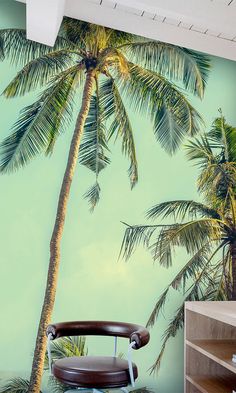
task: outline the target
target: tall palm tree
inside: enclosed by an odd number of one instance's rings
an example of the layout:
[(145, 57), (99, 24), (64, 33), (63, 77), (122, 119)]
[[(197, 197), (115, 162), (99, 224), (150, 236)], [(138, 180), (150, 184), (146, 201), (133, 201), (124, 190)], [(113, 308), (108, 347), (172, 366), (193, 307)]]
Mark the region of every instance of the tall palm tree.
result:
[(140, 243), (151, 252), (154, 260), (159, 262), (162, 267), (170, 268), (173, 264), (173, 254), (177, 248), (184, 248), (189, 258), (185, 264), (166, 288), (158, 299), (147, 323), (148, 327), (153, 327), (170, 294), (171, 289), (183, 291), (183, 301), (164, 333), (161, 351), (151, 369), (153, 371), (158, 370), (168, 340), (176, 335), (179, 329), (183, 327), (184, 317), (184, 301), (205, 300), (236, 300), (236, 128), (229, 126), (221, 114), (213, 123), (211, 130), (207, 133), (189, 143), (187, 150), (188, 159), (194, 161), (199, 167), (200, 171), (198, 179), (198, 190), (203, 202), (190, 200), (175, 200), (157, 204), (147, 211), (147, 218), (153, 220), (171, 218), (175, 221), (170, 224), (159, 223), (154, 224), (127, 226), (121, 249), (123, 255), (127, 260), (132, 254)]
[[(25, 30), (0, 30), (0, 53), (2, 58), (9, 57), (13, 63), (26, 63), (4, 91), (5, 97), (10, 98), (23, 95), (37, 88), (46, 86), (36, 101), (21, 111), (19, 119), (14, 125), (11, 134), (1, 144), (1, 158), (0, 170), (4, 173), (12, 172), (24, 166), (39, 153), (51, 154), (57, 138), (68, 126), (73, 110), (77, 110), (78, 114), (59, 197), (55, 222), (50, 243), (50, 259), (45, 294), (37, 336), (29, 388), (29, 392), (39, 392), (46, 346), (45, 330), (50, 321), (55, 298), (60, 257), (60, 246), (71, 185), (78, 158), (80, 162), (95, 173), (95, 183), (85, 195), (93, 209), (99, 199), (100, 187), (98, 180), (99, 173), (110, 163), (108, 145), (111, 138), (120, 138), (123, 152), (130, 159), (129, 175), (132, 188), (138, 180), (137, 161), (133, 131), (126, 107), (128, 105), (137, 112), (142, 112), (151, 119), (156, 138), (167, 152), (174, 153), (186, 135), (193, 136), (198, 131), (201, 118), (194, 108), (189, 103), (182, 90), (175, 85), (173, 81), (179, 82), (186, 90), (202, 98), (209, 69), (209, 61), (207, 57), (189, 50), (163, 43), (136, 37), (129, 34), (71, 19), (65, 19), (59, 36), (53, 49), (37, 43), (26, 40)], [(78, 96), (77, 91), (82, 93), (81, 105), (79, 110)]]

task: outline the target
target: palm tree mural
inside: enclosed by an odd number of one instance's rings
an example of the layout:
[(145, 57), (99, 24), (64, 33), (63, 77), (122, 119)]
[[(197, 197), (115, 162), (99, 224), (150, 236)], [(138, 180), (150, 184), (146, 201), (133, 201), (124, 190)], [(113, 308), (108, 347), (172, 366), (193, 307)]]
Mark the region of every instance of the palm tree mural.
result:
[[(14, 124), (11, 134), (1, 143), (1, 158), (0, 169), (2, 173), (10, 173), (23, 167), (39, 154), (43, 153), (47, 155), (52, 153), (57, 139), (67, 128), (74, 111), (78, 113), (58, 202), (55, 222), (50, 243), (50, 259), (45, 294), (37, 336), (28, 392), (39, 393), (46, 347), (45, 330), (50, 321), (55, 299), (60, 258), (60, 248), (71, 185), (79, 156), (79, 162), (95, 173), (95, 182), (85, 195), (93, 210), (100, 197), (99, 173), (110, 163), (108, 144), (112, 139), (120, 138), (123, 153), (130, 159), (129, 172), (131, 188), (138, 182), (138, 171), (134, 137), (127, 109), (130, 108), (151, 118), (156, 139), (168, 153), (174, 153), (186, 136), (194, 136), (198, 130), (201, 119), (184, 94), (182, 88), (202, 98), (204, 93), (210, 63), (206, 56), (186, 49), (137, 37), (110, 29), (70, 19), (64, 19), (61, 31), (54, 48), (26, 40), (25, 30), (0, 30), (1, 58), (10, 58), (13, 63), (25, 65), (3, 92), (6, 98), (21, 96), (37, 88), (45, 88), (37, 100), (21, 111), (18, 121)], [(173, 81), (181, 84), (181, 89), (176, 86)]]
[(184, 317), (184, 301), (212, 300), (236, 300), (236, 128), (227, 124), (222, 115), (213, 122), (211, 130), (202, 136), (192, 141), (186, 146), (188, 159), (199, 166), (198, 189), (199, 194), (204, 202), (189, 200), (175, 200), (157, 204), (147, 211), (147, 218), (151, 220), (171, 219), (175, 221), (170, 224), (162, 224), (158, 220), (155, 224), (127, 226), (122, 245), (121, 252), (126, 259), (130, 257), (140, 243), (151, 252), (154, 261), (158, 261), (161, 266), (171, 268), (174, 262), (173, 254), (177, 248), (184, 248), (189, 258), (185, 264), (166, 288), (157, 301), (147, 323), (147, 327), (153, 327), (168, 298), (171, 293), (171, 289), (183, 291), (183, 302), (170, 322), (163, 336), (162, 348), (150, 371), (155, 371), (159, 368), (167, 342), (171, 337), (175, 337), (179, 329), (183, 327)]

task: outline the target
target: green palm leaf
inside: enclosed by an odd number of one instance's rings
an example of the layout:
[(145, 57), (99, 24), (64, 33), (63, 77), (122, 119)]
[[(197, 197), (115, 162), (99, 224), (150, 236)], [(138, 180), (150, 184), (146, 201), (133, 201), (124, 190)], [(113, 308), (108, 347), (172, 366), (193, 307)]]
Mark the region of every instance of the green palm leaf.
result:
[(227, 124), (225, 119), (222, 114), (222, 116), (215, 119), (212, 125), (211, 129), (206, 135), (211, 144), (213, 148), (218, 149), (222, 149), (222, 155), (223, 153), (222, 160), (223, 158), (227, 161), (232, 162), (236, 162), (236, 128), (231, 126)]
[(51, 48), (46, 45), (33, 41), (27, 39), (26, 35), (26, 31), (22, 29), (2, 29), (0, 32), (0, 49), (1, 57), (5, 58), (10, 59), (11, 63), (18, 64), (25, 64), (29, 62), (33, 59), (35, 59), (51, 52), (63, 49), (68, 48), (68, 42), (62, 37), (58, 36), (56, 40), (55, 44), (53, 48)]
[(145, 248), (149, 248), (151, 239), (153, 235), (157, 229), (160, 229), (161, 225), (139, 225), (131, 226), (124, 223), (127, 227), (124, 235), (120, 251), (120, 256), (121, 256), (127, 260), (128, 260), (139, 245), (143, 245)]
[[(87, 350), (85, 346), (86, 341), (85, 337), (80, 336), (82, 337), (72, 336), (74, 337), (63, 337), (54, 341), (51, 341), (50, 346), (51, 344), (51, 353), (53, 361), (57, 361), (58, 360), (66, 357), (79, 356), (86, 356), (88, 351)], [(45, 369), (48, 369), (48, 356), (46, 353), (45, 360), (45, 366), (44, 364)]]
[(228, 158), (234, 158), (234, 148), (235, 130), (226, 124), (223, 117), (214, 121), (213, 126), (209, 133), (204, 134), (203, 136), (192, 141), (186, 146), (187, 150), (187, 156), (189, 160), (194, 160), (201, 170), (198, 179), (198, 188), (200, 193), (204, 193), (205, 200), (209, 203), (213, 204), (213, 198), (214, 200), (214, 207), (212, 204), (212, 207), (218, 208), (222, 203), (227, 205), (228, 201), (229, 193), (232, 190), (236, 190), (236, 165), (234, 161), (230, 162)]
[(161, 295), (158, 300), (149, 318), (147, 323), (147, 327), (153, 327), (160, 313), (163, 309), (165, 305), (171, 287), (176, 290), (178, 290), (182, 284), (183, 291), (185, 291), (186, 283), (189, 278), (195, 278), (208, 261), (209, 257), (210, 248), (208, 244), (206, 244), (194, 254), (184, 266), (176, 275)]
[[(75, 336), (71, 337), (63, 337), (51, 342), (51, 351), (53, 362), (66, 357), (79, 356), (86, 356), (88, 352), (85, 346), (86, 338), (81, 336), (80, 337)], [(49, 391), (55, 393), (61, 393), (65, 392), (70, 389), (68, 385), (63, 384), (57, 380), (54, 376), (50, 376), (48, 386), (49, 384)], [(44, 368), (48, 371), (48, 356), (46, 353)]]
[(99, 201), (100, 197), (100, 192), (101, 190), (97, 179), (99, 174), (110, 162), (110, 160), (104, 152), (108, 150), (106, 136), (106, 132), (105, 123), (106, 117), (101, 103), (100, 90), (97, 82), (96, 93), (91, 98), (90, 106), (88, 116), (85, 123), (83, 139), (80, 147), (79, 158), (80, 163), (88, 168), (95, 173), (96, 180), (94, 185), (83, 195), (88, 201), (91, 206), (91, 210), (92, 212)]
[(159, 370), (161, 363), (165, 350), (167, 343), (168, 342), (170, 338), (174, 338), (177, 334), (179, 330), (179, 329), (183, 328), (184, 322), (184, 305), (182, 305), (177, 311), (173, 318), (171, 320), (168, 327), (164, 333), (160, 352), (156, 360), (150, 369), (150, 373), (156, 372)]
[(87, 199), (91, 207), (90, 210), (93, 211), (97, 205), (100, 199), (100, 195), (101, 189), (99, 183), (96, 181), (94, 185), (84, 194), (84, 198)]
[(107, 143), (106, 139), (105, 116), (100, 100), (99, 91), (97, 91), (97, 94), (92, 96), (90, 106), (89, 113), (85, 125), (83, 139), (80, 148), (79, 159), (80, 163), (84, 165), (94, 172), (97, 177), (101, 170), (105, 168), (110, 162), (109, 158), (106, 156), (105, 151), (108, 151)]
[(132, 189), (138, 180), (138, 167), (137, 162), (135, 145), (132, 127), (124, 104), (122, 100), (121, 96), (113, 78), (109, 78), (101, 87), (101, 99), (105, 114), (106, 118), (113, 118), (110, 128), (110, 133), (109, 138), (115, 135), (116, 139), (121, 138), (122, 140), (122, 152), (129, 157), (130, 161), (130, 166), (128, 172)]
[[(166, 346), (168, 342), (171, 337), (175, 337), (179, 330), (183, 328), (184, 322), (184, 301), (198, 301), (204, 299), (204, 296), (206, 296), (209, 286), (210, 285), (215, 285), (214, 278), (215, 280), (215, 272), (218, 268), (218, 266), (210, 265), (213, 259), (219, 250), (224, 246), (222, 242), (209, 257), (198, 275), (196, 276), (193, 284), (188, 290), (183, 303), (177, 310), (175, 315), (170, 321), (166, 330), (163, 335), (163, 338), (161, 350), (156, 360), (151, 368), (151, 373), (156, 372), (159, 370)], [(167, 290), (163, 293), (165, 294)]]
[(86, 50), (86, 37), (89, 33), (90, 28), (90, 24), (87, 23), (76, 19), (65, 17), (64, 17), (62, 22), (61, 29), (62, 36), (64, 36), (67, 42), (71, 42), (76, 47)]
[[(5, 385), (0, 388), (0, 392), (3, 393), (27, 393), (28, 391), (29, 385), (29, 381), (25, 379), (21, 378), (17, 377), (19, 378), (14, 378), (8, 381)], [(42, 393), (41, 390), (40, 393)]]
[(149, 71), (131, 63), (129, 63), (130, 78), (121, 78), (121, 83), (122, 91), (130, 102), (135, 111), (142, 112), (151, 118), (154, 124), (154, 130), (157, 139), (168, 153), (173, 154), (180, 145), (185, 135), (194, 136), (200, 129), (202, 120), (198, 113), (189, 103), (181, 92), (171, 83), (165, 78), (154, 72)]
[(168, 217), (172, 217), (175, 219), (173, 220), (180, 219), (182, 222), (187, 216), (192, 219), (199, 217), (208, 217), (213, 218), (220, 219), (219, 213), (215, 210), (199, 202), (196, 202), (192, 200), (177, 200), (171, 201), (161, 203), (154, 206), (147, 211), (147, 218), (154, 219), (158, 217), (162, 217), (164, 219)]
[(171, 80), (175, 80), (183, 83), (186, 89), (202, 98), (204, 93), (205, 88), (209, 72), (210, 64), (209, 57), (191, 50), (158, 41), (154, 41), (138, 38), (136, 42), (132, 42), (128, 44), (124, 44), (121, 48), (131, 61), (136, 63), (143, 67), (156, 72), (166, 77)]
[(38, 154), (42, 152), (51, 152), (57, 137), (63, 130), (70, 120), (73, 107), (73, 97), (75, 93), (75, 84), (78, 83), (78, 66), (65, 72), (45, 90), (36, 102), (22, 110), (20, 117), (13, 127), (13, 133), (4, 140), (0, 146), (2, 154), (2, 158), (0, 167), (0, 171), (5, 172), (11, 172), (25, 165)]
[(211, 163), (215, 163), (216, 159), (214, 155), (209, 141), (207, 137), (206, 136), (202, 136), (198, 138), (195, 138), (195, 140), (191, 141), (185, 146), (186, 148), (187, 156), (188, 160), (193, 161), (193, 159), (200, 168), (204, 168)]
[(58, 74), (75, 65), (75, 60), (68, 51), (64, 50), (59, 50), (34, 59), (24, 66), (6, 88), (3, 93), (7, 98), (24, 95), (29, 92), (43, 86), (54, 76)]
[(221, 239), (221, 234), (222, 229), (218, 220), (208, 218), (204, 218), (181, 224), (175, 224), (165, 227), (163, 227), (159, 234), (157, 239), (149, 246), (154, 260), (158, 259), (161, 265), (168, 267), (172, 265), (172, 254), (173, 250), (177, 247), (185, 247), (187, 254), (192, 254), (196, 252), (203, 247), (207, 240), (211, 241), (212, 239), (219, 240)]

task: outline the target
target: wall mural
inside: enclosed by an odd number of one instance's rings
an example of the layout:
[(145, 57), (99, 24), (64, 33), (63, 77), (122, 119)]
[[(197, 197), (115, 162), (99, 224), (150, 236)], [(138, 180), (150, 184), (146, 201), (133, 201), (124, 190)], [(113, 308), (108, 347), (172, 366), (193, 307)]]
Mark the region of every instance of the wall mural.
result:
[[(183, 393), (183, 301), (188, 300), (219, 300), (236, 299), (236, 209), (235, 205), (236, 119), (234, 107), (236, 94), (232, 83), (236, 67), (233, 62), (208, 56), (191, 50), (67, 18), (63, 19), (62, 28), (53, 49), (25, 39), (24, 5), (5, 0), (0, 3), (1, 142), (0, 146), (1, 196), (1, 248), (2, 252), (0, 366), (0, 392), (64, 392), (66, 388), (48, 377), (45, 330), (50, 321), (94, 319), (118, 320), (148, 325), (152, 340), (147, 347), (135, 355), (141, 372), (137, 388), (142, 391)], [(53, 358), (111, 351), (110, 342), (83, 338), (66, 338), (53, 345)], [(120, 343), (120, 353), (125, 351), (124, 343)]]

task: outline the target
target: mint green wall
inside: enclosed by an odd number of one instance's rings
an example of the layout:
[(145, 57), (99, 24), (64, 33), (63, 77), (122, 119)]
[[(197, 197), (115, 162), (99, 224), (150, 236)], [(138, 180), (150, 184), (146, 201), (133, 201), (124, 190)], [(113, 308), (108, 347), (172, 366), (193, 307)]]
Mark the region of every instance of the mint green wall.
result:
[[(173, 199), (196, 199), (196, 171), (185, 158), (183, 150), (171, 159), (155, 142), (151, 126), (145, 119), (131, 113), (137, 144), (140, 178), (138, 185), (131, 193), (126, 172), (129, 165), (120, 152), (119, 145), (113, 147), (112, 165), (101, 175), (102, 199), (92, 215), (82, 196), (94, 179), (84, 167), (78, 166), (72, 189), (62, 247), (62, 259), (54, 320), (91, 319), (105, 319), (129, 321), (145, 324), (157, 298), (175, 272), (184, 262), (185, 254), (177, 253), (174, 269), (166, 270), (153, 263), (149, 254), (140, 248), (128, 263), (117, 259), (124, 229), (121, 220), (132, 224), (144, 222), (144, 213), (147, 208), (158, 202)], [(26, 168), (18, 173), (0, 178), (0, 249), (1, 256), (0, 271), (0, 375), (27, 375), (29, 371), (40, 309), (42, 302), (48, 263), (48, 244), (54, 218), (57, 199), (73, 127), (59, 139), (55, 152), (51, 158), (37, 158)], [(180, 303), (181, 297), (177, 292), (168, 303), (165, 318), (160, 319), (151, 332), (151, 344), (135, 354), (135, 361), (139, 364), (140, 372), (139, 384), (154, 388), (160, 393), (182, 393), (182, 365), (183, 361), (182, 334), (170, 342), (158, 378), (149, 377), (147, 369), (154, 361), (160, 347), (161, 336), (171, 314)], [(212, 57), (212, 69), (204, 100), (192, 99), (193, 103), (203, 116), (208, 126), (217, 114), (217, 109), (221, 107), (229, 123), (236, 124), (236, 98), (235, 83), (236, 63)], [(19, 99), (7, 100), (0, 96), (0, 139), (6, 136), (20, 109), (33, 99), (32, 95)], [(0, 0), (0, 28), (24, 26), (24, 5), (11, 0)], [(0, 67), (0, 92), (18, 71), (5, 61)], [(112, 351), (110, 340), (90, 339), (88, 343), (90, 353)]]

